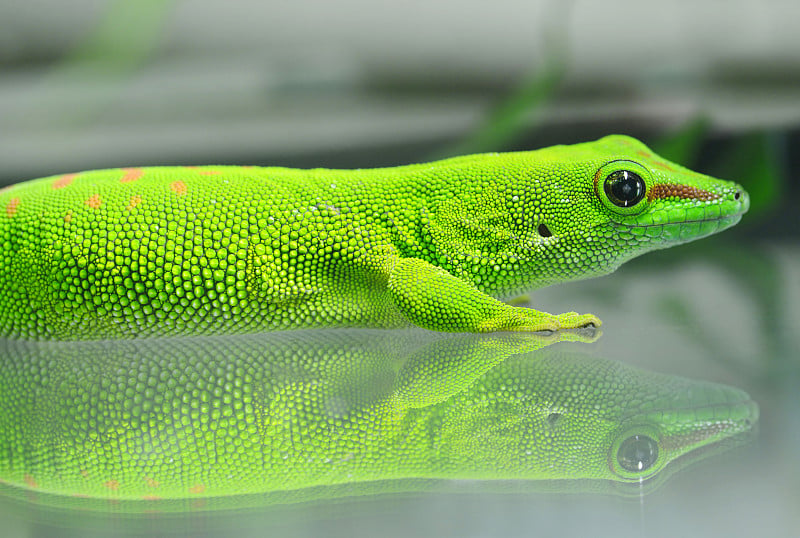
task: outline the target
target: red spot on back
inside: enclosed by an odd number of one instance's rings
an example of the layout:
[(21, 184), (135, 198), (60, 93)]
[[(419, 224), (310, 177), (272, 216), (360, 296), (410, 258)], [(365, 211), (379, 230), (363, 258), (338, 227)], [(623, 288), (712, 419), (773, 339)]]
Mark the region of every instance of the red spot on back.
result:
[(85, 204), (90, 207), (94, 209), (98, 209), (101, 207), (102, 201), (99, 195), (95, 194), (90, 197), (90, 198), (86, 200)]
[(9, 200), (6, 206), (6, 213), (8, 217), (12, 217), (16, 214), (18, 206), (20, 202), (20, 198), (13, 198)]
[(116, 480), (110, 480), (108, 481), (103, 483), (103, 487), (104, 486), (113, 491), (117, 491), (119, 488), (120, 483)]
[(61, 176), (55, 180), (52, 184), (52, 189), (60, 189), (65, 187), (72, 183), (73, 180), (77, 177), (78, 173), (74, 173), (70, 174), (66, 174)]
[(174, 192), (179, 195), (183, 195), (187, 193), (187, 188), (184, 182), (180, 181), (175, 181), (170, 184), (170, 189)]
[(127, 183), (132, 182), (138, 180), (142, 176), (144, 172), (142, 168), (127, 168), (123, 170), (124, 174), (120, 180), (123, 183)]
[(28, 474), (24, 474), (23, 479), (26, 485), (30, 487), (31, 488), (38, 488), (38, 485), (32, 475)]
[(206, 486), (202, 484), (196, 484), (192, 486), (191, 486), (188, 491), (193, 494), (200, 494), (206, 491)]

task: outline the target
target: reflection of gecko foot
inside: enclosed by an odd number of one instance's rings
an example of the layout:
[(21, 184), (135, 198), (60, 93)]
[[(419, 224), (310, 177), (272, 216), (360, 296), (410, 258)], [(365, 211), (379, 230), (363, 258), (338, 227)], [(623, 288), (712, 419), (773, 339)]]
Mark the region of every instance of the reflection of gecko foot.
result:
[(550, 345), (561, 342), (569, 342), (592, 343), (598, 340), (602, 335), (602, 331), (594, 326), (590, 325), (589, 326), (579, 327), (570, 329), (550, 330), (538, 331), (527, 333), (514, 333), (519, 335), (523, 338), (535, 339), (545, 345)]

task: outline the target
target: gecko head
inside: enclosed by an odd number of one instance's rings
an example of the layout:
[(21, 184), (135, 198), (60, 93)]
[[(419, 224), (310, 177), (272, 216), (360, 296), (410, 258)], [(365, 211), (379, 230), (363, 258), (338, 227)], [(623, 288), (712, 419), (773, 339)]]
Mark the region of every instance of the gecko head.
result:
[(653, 478), (669, 463), (674, 462), (678, 469), (692, 460), (698, 461), (709, 452), (747, 440), (748, 436), (758, 419), (759, 409), (746, 393), (738, 389), (718, 384), (698, 382), (692, 386), (675, 382), (681, 378), (674, 378), (670, 384), (674, 387), (671, 394), (662, 394), (648, 401), (640, 402), (638, 408), (629, 409), (630, 414), (620, 417), (617, 428), (611, 430), (608, 443), (607, 468), (612, 479), (622, 482), (636, 483)]
[(521, 258), (531, 264), (534, 277), (519, 288), (540, 287), (551, 283), (603, 275), (613, 271), (623, 263), (646, 252), (688, 242), (719, 232), (736, 224), (749, 207), (749, 196), (740, 185), (695, 172), (659, 157), (638, 140), (626, 136), (612, 135), (593, 142), (550, 148), (546, 155), (551, 167), (547, 180), (537, 183), (535, 178), (527, 190), (537, 194), (538, 198), (522, 193), (519, 202), (510, 201), (511, 213), (528, 216), (519, 219), (526, 240), (520, 241)]
[(675, 472), (749, 440), (759, 417), (758, 405), (746, 393), (734, 387), (643, 370), (618, 362), (580, 354), (544, 349), (533, 354), (511, 358), (489, 372), (451, 403), (444, 414), (437, 448), (441, 457), (463, 460), (465, 465), (472, 466), (477, 477), (601, 480), (619, 484), (648, 482), (660, 484)]
[(592, 143), (607, 158), (596, 170), (592, 179), (593, 194), (606, 220), (606, 230), (612, 233), (630, 235), (645, 251), (690, 241), (713, 234), (736, 224), (749, 207), (749, 196), (740, 185), (694, 172), (657, 156), (639, 141), (626, 136), (612, 135)]

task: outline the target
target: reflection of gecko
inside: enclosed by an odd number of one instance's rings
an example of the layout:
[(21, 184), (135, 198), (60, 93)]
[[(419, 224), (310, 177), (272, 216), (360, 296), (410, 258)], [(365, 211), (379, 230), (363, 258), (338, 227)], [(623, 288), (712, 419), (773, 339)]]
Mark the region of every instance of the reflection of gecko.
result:
[(12, 186), (0, 194), (0, 336), (38, 339), (85, 339), (251, 332), (300, 327), (347, 326), (391, 327), (412, 324), (441, 331), (550, 330), (600, 324), (594, 315), (552, 315), (498, 301), (535, 287), (609, 273), (625, 261), (644, 252), (703, 237), (735, 224), (748, 207), (748, 196), (738, 185), (701, 175), (659, 158), (634, 138), (610, 136), (594, 142), (518, 153), (472, 155), (425, 164), (370, 170), (295, 169), (221, 166), (114, 169), (50, 177)]
[[(682, 467), (669, 464), (682, 456), (700, 456), (695, 450), (750, 430), (758, 417), (758, 408), (746, 393), (732, 387), (646, 371), (593, 356), (555, 354), (542, 348), (558, 341), (583, 340), (570, 330), (551, 334), (443, 335), (415, 331), (344, 331), (271, 334), (107, 342), (43, 342), (0, 341), (0, 494), (15, 494), (2, 483), (34, 492), (108, 499), (193, 499), (255, 493), (282, 492), (297, 501), (312, 500), (322, 486), (347, 485), (344, 495), (359, 495), (380, 481), (420, 479), (538, 480), (591, 479), (638, 482)], [(106, 504), (36, 496), (42, 502), (85, 508), (110, 509)], [(113, 509), (138, 511), (164, 508), (147, 504)]]

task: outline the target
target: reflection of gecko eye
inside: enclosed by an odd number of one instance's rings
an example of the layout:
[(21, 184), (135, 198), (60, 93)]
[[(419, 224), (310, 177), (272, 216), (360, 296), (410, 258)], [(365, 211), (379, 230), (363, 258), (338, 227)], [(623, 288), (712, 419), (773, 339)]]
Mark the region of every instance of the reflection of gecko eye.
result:
[(618, 170), (608, 175), (604, 182), (604, 190), (610, 201), (614, 204), (620, 207), (629, 207), (637, 204), (644, 196), (646, 189), (643, 179), (636, 173), (626, 170)]
[(637, 472), (646, 470), (652, 466), (656, 461), (658, 456), (658, 450), (657, 443), (650, 437), (643, 435), (634, 435), (624, 440), (619, 447), (617, 454), (617, 459), (620, 466), (624, 469), (631, 472)]

